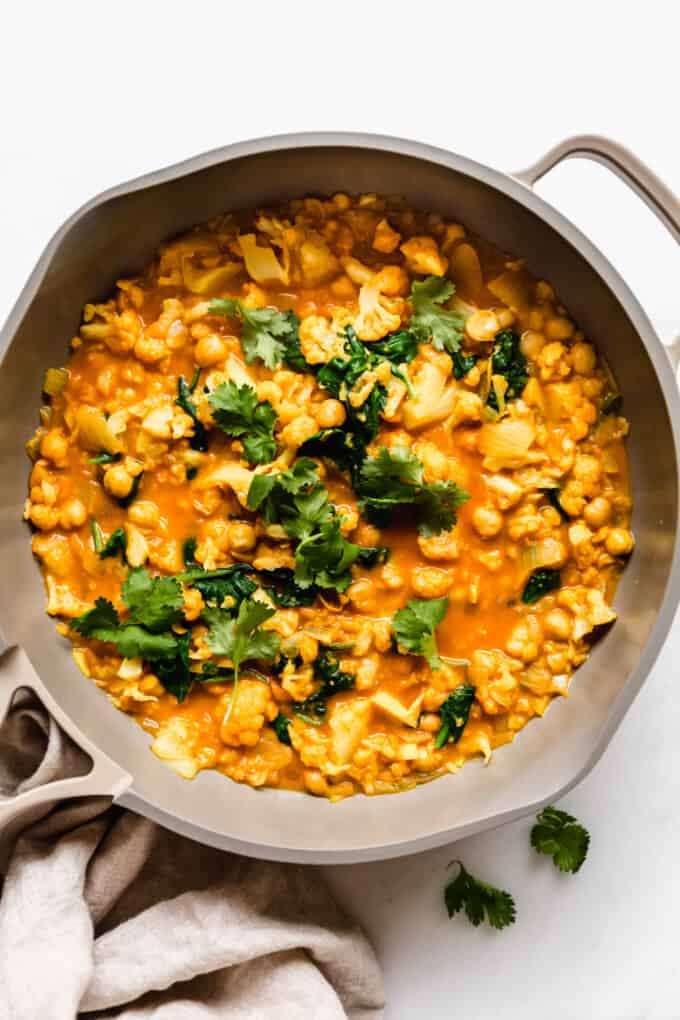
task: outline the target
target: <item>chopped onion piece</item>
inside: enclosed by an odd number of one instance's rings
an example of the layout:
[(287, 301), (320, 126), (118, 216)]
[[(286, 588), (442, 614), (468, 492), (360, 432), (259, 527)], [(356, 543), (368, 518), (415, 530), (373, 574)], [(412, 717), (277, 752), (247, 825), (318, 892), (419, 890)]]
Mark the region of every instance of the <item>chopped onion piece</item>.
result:
[(243, 234), (238, 237), (238, 242), (245, 261), (247, 271), (250, 277), (258, 283), (270, 283), (274, 282), (286, 285), (288, 284), (288, 275), (279, 262), (272, 248), (257, 246), (255, 234)]

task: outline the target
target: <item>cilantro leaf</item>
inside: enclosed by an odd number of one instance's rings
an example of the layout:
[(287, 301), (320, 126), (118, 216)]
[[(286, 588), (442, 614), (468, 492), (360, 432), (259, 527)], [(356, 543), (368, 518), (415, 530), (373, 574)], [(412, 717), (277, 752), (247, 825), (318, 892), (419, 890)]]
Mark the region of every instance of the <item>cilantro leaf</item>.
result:
[(290, 470), (267, 475), (259, 474), (254, 476), (248, 491), (247, 502), (249, 509), (261, 512), (265, 524), (280, 524), (289, 537), (303, 541), (332, 517), (327, 491), (320, 481), (316, 464), (308, 458), (299, 458)]
[(230, 702), (224, 717), (224, 723), (228, 720), (235, 702), (239, 679), (239, 670), (242, 663), (250, 659), (272, 660), (277, 656), (280, 646), (279, 634), (261, 629), (260, 625), (274, 615), (275, 610), (261, 602), (245, 599), (240, 604), (236, 618), (221, 609), (205, 609), (202, 614), (209, 626), (209, 631), (206, 639), (208, 646), (216, 655), (226, 657), (231, 660), (234, 672), (232, 692)]
[(413, 311), (409, 327), (418, 340), (425, 342), (430, 341), (437, 350), (444, 350), (452, 354), (459, 350), (464, 331), (464, 317), (458, 312), (445, 310), (442, 306), (454, 295), (455, 288), (452, 282), (442, 277), (429, 276), (422, 281), (413, 281), (410, 295)]
[(447, 698), (440, 707), (439, 711), (442, 724), (435, 741), (435, 747), (440, 748), (447, 743), (456, 743), (460, 738), (467, 723), (475, 694), (475, 687), (467, 683), (458, 686)]
[(355, 676), (341, 670), (337, 659), (328, 652), (324, 652), (316, 658), (313, 665), (314, 677), (319, 683), (318, 689), (311, 695), (303, 701), (294, 704), (294, 710), (299, 716), (314, 725), (322, 722), (327, 713), (327, 702), (330, 697), (340, 691), (353, 689), (355, 685)]
[[(529, 378), (526, 360), (520, 349), (520, 337), (511, 330), (505, 330), (496, 334), (494, 345), (491, 357), (491, 369), (492, 375), (499, 375), (505, 378), (508, 384), (505, 393), (505, 399), (517, 398), (521, 396)], [(497, 394), (492, 385), (487, 398), (487, 405), (495, 410), (499, 410)]]
[(131, 569), (121, 588), (121, 598), (130, 611), (129, 622), (140, 624), (155, 633), (167, 629), (182, 617), (183, 597), (180, 585), (174, 577), (153, 577), (143, 566)]
[(108, 539), (103, 545), (99, 553), (101, 559), (114, 557), (120, 552), (123, 562), (125, 562), (127, 549), (127, 537), (124, 528), (120, 527), (112, 532)]
[(191, 382), (187, 383), (183, 376), (178, 377), (178, 395), (174, 402), (193, 420), (194, 426), (193, 436), (189, 439), (189, 444), (193, 449), (205, 452), (208, 448), (208, 434), (205, 427), (198, 417), (196, 405), (191, 398), (198, 381), (200, 369), (197, 369)]
[(276, 443), (274, 439), (273, 431), (276, 420), (276, 412), (269, 401), (258, 402), (257, 391), (247, 384), (240, 386), (230, 380), (221, 384), (210, 394), (209, 401), (216, 424), (226, 433), (231, 436), (241, 438), (245, 457), (250, 464), (267, 463), (274, 459), (276, 452)]
[(494, 928), (499, 930), (513, 923), (516, 918), (516, 910), (513, 898), (508, 892), (496, 888), (477, 879), (468, 872), (460, 861), (458, 861), (459, 873), (445, 888), (444, 896), (449, 918), (463, 909), (470, 923), (477, 927), (484, 919)]
[(359, 546), (349, 542), (345, 539), (340, 530), (341, 520), (339, 516), (334, 516), (322, 523), (318, 530), (300, 542), (295, 553), (296, 566), (295, 571), (295, 581), (303, 589), (313, 585), (325, 589), (334, 589), (339, 592), (344, 592), (349, 586), (352, 580), (349, 568), (359, 555)]
[(171, 633), (151, 633), (143, 627), (133, 623), (121, 624), (117, 611), (111, 602), (103, 598), (98, 598), (93, 608), (82, 615), (72, 620), (70, 624), (71, 628), (82, 636), (114, 644), (119, 654), (126, 658), (142, 658), (150, 661), (171, 657), (176, 653), (176, 637)]
[(439, 668), (440, 663), (434, 631), (444, 618), (448, 605), (448, 596), (436, 599), (424, 600), (417, 599), (410, 600), (405, 607), (397, 611), (392, 620), (392, 628), (399, 652), (423, 655), (431, 668)]
[(531, 829), (531, 844), (537, 852), (551, 855), (554, 863), (561, 871), (576, 873), (585, 861), (589, 847), (590, 839), (588, 831), (572, 816), (566, 812), (549, 805), (537, 815), (537, 824)]
[(285, 607), (311, 606), (319, 593), (314, 585), (304, 589), (295, 583), (294, 570), (284, 567), (259, 571), (263, 588), (278, 606)]
[(287, 351), (286, 342), (297, 334), (298, 319), (292, 312), (280, 312), (274, 308), (263, 308), (249, 309), (238, 299), (214, 299), (209, 306), (209, 313), (213, 315), (222, 315), (232, 318), (238, 317), (242, 320), (241, 343), (247, 363), (251, 364), (258, 358), (270, 369), (275, 369), (285, 358)]
[(559, 569), (544, 568), (540, 568), (532, 572), (526, 583), (521, 596), (522, 602), (526, 604), (532, 604), (538, 601), (547, 594), (559, 588), (561, 584), (561, 575)]
[(300, 454), (321, 459), (325, 458), (334, 462), (339, 470), (347, 472), (355, 484), (362, 463), (365, 457), (365, 444), (352, 432), (344, 428), (326, 428), (322, 429), (303, 442), (299, 449)]
[(388, 526), (396, 509), (413, 505), (418, 523), (418, 530), (421, 535), (430, 536), (452, 528), (456, 520), (456, 509), (470, 498), (468, 494), (454, 482), (425, 483), (422, 464), (408, 448), (396, 446), (390, 449), (382, 447), (377, 456), (367, 458), (361, 468), (358, 484), (361, 510), (379, 526)]
[(192, 684), (192, 678), (189, 668), (189, 649), (191, 638), (190, 630), (175, 636), (175, 651), (172, 656), (158, 661), (154, 664), (155, 672), (164, 688), (170, 693), (174, 695), (180, 703), (184, 700)]
[(280, 742), (290, 746), (291, 744), (291, 739), (289, 733), (289, 729), (292, 720), (288, 717), (280, 713), (279, 713), (271, 724)]

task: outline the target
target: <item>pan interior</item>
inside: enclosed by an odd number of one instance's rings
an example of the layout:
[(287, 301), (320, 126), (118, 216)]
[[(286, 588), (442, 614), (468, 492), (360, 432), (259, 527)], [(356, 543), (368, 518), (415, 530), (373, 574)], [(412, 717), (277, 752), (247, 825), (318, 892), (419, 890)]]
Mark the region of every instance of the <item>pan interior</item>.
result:
[[(640, 685), (657, 649), (646, 645), (664, 600), (674, 554), (678, 487), (676, 450), (666, 400), (649, 350), (659, 356), (658, 343), (632, 298), (634, 324), (607, 284), (571, 242), (541, 216), (506, 193), (515, 183), (463, 160), (424, 150), (428, 159), (396, 149), (344, 144), (310, 144), (237, 154), (173, 177), (172, 171), (153, 176), (147, 185), (109, 197), (75, 217), (52, 251), (36, 294), (25, 293), (5, 329), (0, 387), (0, 447), (4, 474), (0, 492), (0, 546), (5, 577), (0, 589), (0, 621), (7, 640), (22, 644), (51, 693), (78, 727), (134, 776), (135, 806), (153, 805), (171, 825), (173, 816), (204, 840), (283, 858), (386, 856), (399, 845), (405, 853), (445, 832), (461, 835), (517, 814), (571, 783), (598, 752)], [(637, 548), (619, 586), (615, 606), (620, 618), (575, 676), (568, 699), (557, 699), (543, 720), (528, 726), (511, 746), (497, 751), (489, 768), (470, 764), (458, 775), (441, 779), (398, 797), (353, 797), (336, 805), (310, 797), (271, 790), (257, 792), (210, 772), (189, 783), (180, 779), (149, 753), (147, 736), (106, 702), (104, 695), (80, 674), (70, 655), (70, 647), (44, 613), (45, 598), (40, 573), (31, 553), (29, 531), (21, 519), (29, 469), (23, 445), (36, 426), (44, 368), (62, 364), (85, 302), (107, 296), (117, 278), (143, 268), (162, 240), (223, 211), (275, 203), (304, 194), (328, 195), (338, 191), (401, 193), (411, 205), (439, 212), (462, 223), (514, 256), (525, 258), (531, 272), (554, 283), (566, 307), (609, 361), (625, 395), (625, 413), (632, 426), (629, 442)]]

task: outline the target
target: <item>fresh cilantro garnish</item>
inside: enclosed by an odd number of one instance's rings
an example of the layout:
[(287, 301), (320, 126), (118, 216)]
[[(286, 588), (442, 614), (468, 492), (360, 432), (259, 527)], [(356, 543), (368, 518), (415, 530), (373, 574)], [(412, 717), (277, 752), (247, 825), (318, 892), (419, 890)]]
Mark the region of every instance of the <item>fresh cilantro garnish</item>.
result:
[[(248, 564), (235, 564), (205, 572), (200, 566), (175, 576), (177, 580), (199, 590), (206, 603), (233, 611), (243, 599), (249, 598), (256, 590), (258, 586), (252, 579), (254, 568)], [(226, 607), (225, 600), (230, 600)]]
[(526, 604), (533, 604), (547, 594), (559, 588), (561, 584), (561, 577), (559, 569), (541, 568), (536, 570), (531, 574), (524, 587), (521, 598), (522, 602)]
[(261, 464), (270, 462), (276, 456), (276, 444), (273, 433), (277, 413), (269, 401), (258, 402), (256, 389), (246, 384), (240, 386), (231, 380), (219, 385), (209, 396), (209, 401), (216, 424), (227, 434), (241, 439), (245, 457), (250, 464)]
[(178, 702), (182, 702), (188, 693), (192, 683), (192, 678), (189, 668), (189, 649), (191, 638), (191, 633), (188, 631), (175, 635), (176, 650), (172, 657), (159, 660), (154, 666), (155, 671), (163, 687), (177, 698)]
[(245, 598), (240, 604), (235, 617), (220, 609), (205, 609), (202, 614), (209, 627), (206, 643), (215, 655), (228, 658), (232, 663), (234, 674), (232, 694), (228, 708), (225, 714), (224, 721), (229, 718), (235, 702), (239, 678), (239, 670), (242, 663), (248, 660), (261, 660), (270, 661), (277, 656), (280, 646), (279, 634), (261, 628), (261, 624), (273, 616), (276, 610), (260, 602)]
[(442, 277), (429, 276), (422, 281), (416, 281), (412, 283), (410, 296), (413, 309), (413, 313), (408, 327), (419, 340), (424, 342), (431, 341), (436, 350), (444, 350), (452, 354), (459, 350), (464, 331), (464, 317), (458, 312), (446, 310), (442, 307), (454, 294), (455, 288), (452, 282)]
[(114, 644), (119, 654), (126, 658), (141, 658), (151, 661), (173, 657), (177, 649), (175, 634), (170, 632), (160, 633), (151, 632), (138, 624), (129, 622), (121, 623), (119, 616), (112, 603), (105, 598), (98, 598), (93, 608), (81, 616), (71, 620), (71, 628), (83, 636)]
[(537, 822), (531, 830), (531, 844), (537, 852), (551, 855), (554, 863), (561, 871), (576, 873), (585, 861), (589, 847), (590, 837), (588, 832), (573, 816), (552, 806), (547, 806), (537, 816)]
[[(242, 322), (241, 344), (247, 363), (251, 364), (258, 358), (270, 369), (275, 369), (285, 359), (287, 351), (287, 341), (296, 336), (299, 323), (293, 312), (280, 312), (274, 308), (264, 308), (248, 309), (239, 299), (214, 299), (209, 306), (209, 314), (236, 318), (240, 318)], [(293, 345), (291, 352), (293, 356), (297, 353)]]
[(303, 701), (294, 704), (294, 710), (300, 717), (314, 725), (318, 725), (325, 718), (327, 711), (327, 702), (330, 697), (338, 692), (352, 689), (355, 685), (355, 678), (350, 674), (341, 670), (338, 660), (327, 651), (318, 656), (313, 665), (315, 680), (319, 681), (319, 687), (315, 692)]
[[(529, 378), (526, 360), (520, 349), (520, 337), (511, 330), (505, 330), (496, 334), (494, 345), (491, 357), (491, 375), (499, 375), (505, 378), (508, 384), (505, 393), (505, 399), (520, 398)], [(487, 398), (487, 405), (495, 410), (499, 410), (496, 392), (492, 385)]]
[(456, 351), (451, 354), (453, 365), (453, 375), (458, 380), (464, 378), (476, 364), (477, 359), (475, 355), (463, 355), (460, 351)]
[(366, 447), (362, 440), (354, 433), (344, 428), (325, 428), (316, 433), (304, 442), (299, 449), (299, 453), (305, 456), (326, 459), (333, 461), (341, 472), (347, 472), (350, 476), (353, 484), (356, 485), (360, 469), (366, 455)]
[(560, 501), (560, 490), (557, 488), (548, 488), (542, 490), (546, 496), (549, 502), (558, 512), (563, 520), (569, 520), (570, 518), (569, 514), (563, 508)]
[(193, 435), (189, 441), (190, 446), (197, 451), (206, 451), (208, 447), (208, 434), (205, 427), (198, 417), (196, 406), (191, 397), (197, 385), (201, 369), (197, 368), (190, 383), (187, 383), (183, 376), (178, 377), (178, 395), (175, 402), (193, 421), (194, 425)]
[(397, 611), (392, 620), (392, 628), (399, 652), (423, 655), (431, 668), (438, 668), (440, 663), (434, 631), (444, 618), (448, 605), (448, 596), (436, 599), (424, 600), (417, 599), (410, 600), (405, 607)]
[(290, 746), (291, 744), (291, 739), (289, 733), (289, 729), (292, 720), (288, 717), (280, 713), (279, 713), (271, 724), (280, 742)]
[(340, 530), (341, 520), (337, 515), (322, 523), (317, 531), (301, 541), (296, 548), (295, 557), (296, 562), (295, 581), (301, 588), (307, 588), (312, 585), (325, 589), (334, 589), (339, 592), (344, 592), (349, 586), (352, 580), (349, 568), (359, 555), (359, 546), (349, 542), (345, 539)]
[(306, 539), (333, 515), (328, 499), (328, 492), (319, 479), (317, 465), (309, 458), (299, 458), (290, 470), (268, 474), (256, 474), (253, 478), (247, 496), (248, 509), (260, 512), (266, 525), (280, 524), (289, 537), (300, 540)]
[(181, 587), (174, 577), (153, 577), (143, 566), (131, 569), (121, 588), (121, 598), (130, 611), (129, 619), (156, 633), (167, 629), (182, 617), (183, 597)]
[(498, 889), (477, 879), (468, 872), (460, 861), (457, 861), (459, 872), (456, 878), (446, 886), (444, 896), (449, 918), (463, 909), (470, 923), (477, 927), (485, 918), (494, 929), (501, 929), (513, 923), (516, 918), (516, 910), (513, 898), (508, 892)]
[(110, 453), (105, 451), (88, 459), (88, 463), (99, 465), (104, 465), (114, 463), (119, 461), (123, 458), (121, 453)]
[(126, 533), (123, 527), (119, 527), (112, 532), (108, 539), (103, 545), (99, 553), (101, 559), (114, 557), (120, 553), (123, 561), (125, 563), (127, 548), (127, 538)]
[(467, 723), (475, 694), (475, 687), (467, 683), (458, 686), (447, 698), (440, 707), (439, 711), (442, 724), (435, 741), (435, 747), (440, 748), (447, 743), (456, 743), (460, 738)]
[(422, 463), (408, 448), (396, 446), (391, 449), (381, 448), (377, 456), (367, 458), (362, 465), (358, 485), (362, 511), (379, 526), (389, 525), (395, 509), (407, 506), (413, 506), (418, 522), (418, 530), (421, 535), (430, 536), (451, 528), (456, 522), (456, 509), (470, 498), (468, 494), (454, 482), (425, 483)]

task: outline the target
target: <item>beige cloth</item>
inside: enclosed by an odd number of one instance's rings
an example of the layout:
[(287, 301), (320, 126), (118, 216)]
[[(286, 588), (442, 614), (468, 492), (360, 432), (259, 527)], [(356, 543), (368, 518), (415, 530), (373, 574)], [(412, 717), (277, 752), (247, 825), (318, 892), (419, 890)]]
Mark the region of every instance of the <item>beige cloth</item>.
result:
[[(130, 1020), (342, 1020), (380, 1020), (383, 998), (381, 974), (368, 940), (338, 909), (316, 869), (249, 860), (196, 844), (100, 800), (65, 803), (21, 834), (10, 860), (0, 903), (0, 1020), (63, 1020), (120, 1017)], [(83, 770), (80, 753), (31, 696), (21, 694), (0, 732), (0, 791), (4, 796)]]

